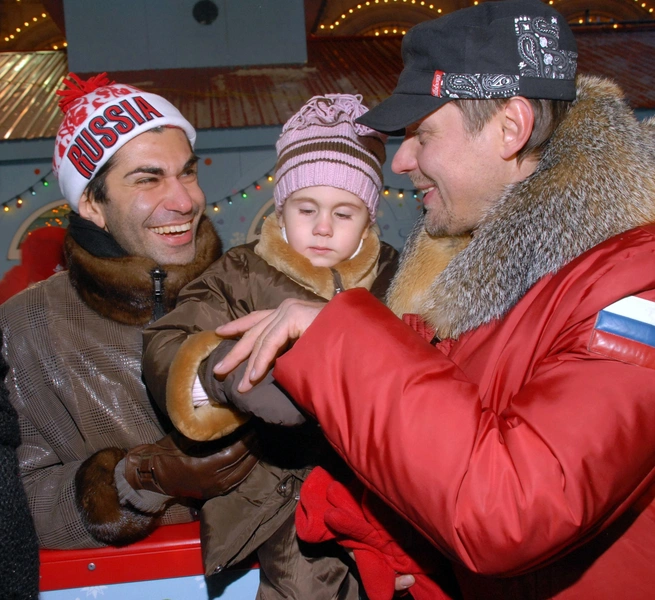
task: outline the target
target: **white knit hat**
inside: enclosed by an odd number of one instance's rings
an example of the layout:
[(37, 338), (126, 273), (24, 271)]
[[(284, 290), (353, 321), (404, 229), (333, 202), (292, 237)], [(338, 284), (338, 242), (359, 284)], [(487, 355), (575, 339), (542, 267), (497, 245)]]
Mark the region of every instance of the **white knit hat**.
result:
[(69, 80), (63, 81), (68, 90), (61, 90), (56, 93), (64, 98), (58, 103), (65, 115), (57, 134), (53, 159), (53, 171), (58, 180), (61, 191), (73, 210), (77, 211), (79, 202), (86, 187), (100, 169), (118, 149), (135, 137), (151, 129), (162, 126), (180, 127), (184, 132), (193, 148), (196, 137), (195, 129), (170, 102), (158, 95), (145, 92), (129, 85), (110, 82), (105, 73), (83, 81), (73, 73), (69, 73)]

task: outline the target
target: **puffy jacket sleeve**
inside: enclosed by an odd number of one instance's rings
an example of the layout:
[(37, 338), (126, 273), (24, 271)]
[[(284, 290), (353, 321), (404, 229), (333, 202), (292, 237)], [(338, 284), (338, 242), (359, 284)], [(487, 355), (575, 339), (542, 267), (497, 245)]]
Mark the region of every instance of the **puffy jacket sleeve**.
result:
[[(653, 480), (655, 437), (655, 403), (651, 400), (655, 382), (655, 370), (590, 355), (578, 337), (587, 340), (594, 321), (578, 325), (587, 334), (567, 330), (568, 348), (537, 359), (526, 382), (511, 382), (513, 397), (504, 411), (493, 411), (494, 399), (482, 404), (480, 388), (441, 349), (433, 347), (365, 291), (354, 289), (334, 297), (290, 351), (278, 359), (273, 375), (298, 403), (319, 421), (327, 438), (358, 475), (360, 479), (445, 553), (478, 573), (508, 576), (536, 566), (584, 541), (622, 511)], [(509, 392), (501, 386), (487, 393), (498, 396)]]
[(210, 356), (220, 355), (221, 338), (214, 334), (215, 328), (251, 311), (252, 301), (250, 296), (248, 262), (242, 253), (233, 251), (225, 254), (200, 277), (189, 284), (181, 291), (175, 309), (144, 330), (143, 374), (147, 386), (158, 405), (171, 419), (176, 428), (191, 439), (205, 441), (215, 439), (229, 433), (246, 421), (247, 417), (228, 407), (213, 402), (194, 408), (192, 396), (193, 383), (199, 375), (201, 383), (213, 365)]

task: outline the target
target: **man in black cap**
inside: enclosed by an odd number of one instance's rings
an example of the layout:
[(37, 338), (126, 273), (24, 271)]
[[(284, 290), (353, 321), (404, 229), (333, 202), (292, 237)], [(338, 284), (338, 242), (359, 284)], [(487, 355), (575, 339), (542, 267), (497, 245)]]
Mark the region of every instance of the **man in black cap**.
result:
[[(487, 2), (414, 27), (403, 41), (404, 68), (394, 94), (359, 120), (382, 132), (406, 136), (392, 162), (394, 172), (407, 174), (423, 195), (424, 211), (407, 243), (385, 307), (363, 290), (344, 291), (324, 306), (292, 301), (275, 311), (251, 315), (217, 330), (220, 335), (245, 334), (217, 371), (224, 374), (250, 354), (242, 391), (264, 374), (281, 346), (296, 342), (276, 363), (274, 377), (321, 425), (326, 436), (365, 485), (347, 499), (339, 483), (309, 478), (302, 489), (299, 535), (314, 539), (321, 518), (332, 533), (341, 526), (333, 513), (359, 502), (359, 528), (335, 532), (353, 548), (363, 521), (388, 543), (375, 546), (399, 572), (412, 572), (414, 597), (445, 597), (443, 556), (449, 560), (464, 598), (650, 598), (655, 588), (655, 309), (655, 122), (639, 123), (612, 81), (576, 76), (576, 44), (566, 21), (548, 5), (534, 0)], [(407, 521), (392, 536), (378, 498)], [(413, 529), (423, 535), (434, 551), (417, 551), (404, 535)]]

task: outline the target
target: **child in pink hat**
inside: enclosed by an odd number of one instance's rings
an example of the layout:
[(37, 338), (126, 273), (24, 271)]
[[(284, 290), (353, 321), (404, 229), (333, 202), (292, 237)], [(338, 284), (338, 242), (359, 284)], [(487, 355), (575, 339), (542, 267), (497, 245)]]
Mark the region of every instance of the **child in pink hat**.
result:
[(262, 461), (271, 474), (265, 481), (251, 476), (229, 495), (209, 500), (204, 509), (203, 536), (221, 536), (225, 542), (219, 550), (205, 553), (205, 567), (208, 574), (240, 561), (255, 552), (261, 569), (261, 591), (266, 598), (359, 598), (358, 584), (340, 547), (326, 545), (310, 552), (297, 541), (294, 518), (301, 483), (316, 464), (331, 468), (338, 462), (315, 424), (308, 420), (270, 376), (244, 395), (236, 391), (245, 363), (222, 382), (215, 378), (213, 369), (235, 342), (221, 339), (214, 332), (216, 327), (253, 311), (276, 308), (287, 298), (328, 301), (342, 290), (363, 286), (382, 300), (397, 266), (398, 252), (378, 238), (374, 225), (381, 191), (386, 136), (355, 122), (367, 110), (358, 95), (328, 94), (311, 98), (284, 126), (278, 141), (274, 196), (276, 212), (263, 223), (260, 240), (230, 249), (201, 276), (182, 291), (176, 308), (145, 331), (144, 373), (149, 389), (183, 435), (196, 440), (213, 440), (229, 434), (237, 428), (255, 426), (264, 449)]

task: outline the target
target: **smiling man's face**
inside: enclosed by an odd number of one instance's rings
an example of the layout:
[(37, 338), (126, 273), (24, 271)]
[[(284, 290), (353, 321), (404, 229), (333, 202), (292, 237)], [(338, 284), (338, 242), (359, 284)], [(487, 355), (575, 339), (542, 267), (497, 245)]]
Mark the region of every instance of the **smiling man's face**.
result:
[(184, 132), (177, 128), (164, 128), (163, 130), (145, 132), (127, 143), (115, 153), (113, 166), (106, 176), (107, 201), (102, 203), (83, 197), (80, 206), (80, 215), (108, 231), (129, 255), (149, 258), (160, 264), (188, 264), (195, 259), (197, 228), (205, 207), (205, 197), (198, 184), (197, 171), (197, 160)]
[(511, 182), (513, 163), (503, 158), (503, 130), (499, 115), (492, 118), (479, 133), (472, 135), (467, 132), (461, 111), (452, 103), (448, 103), (407, 129), (405, 138), (392, 160), (392, 170), (396, 173), (409, 175), (415, 188), (423, 193), (423, 203), (426, 210), (425, 223), (426, 230), (432, 235), (458, 235), (475, 230), (488, 210), (497, 202), (507, 184)]

